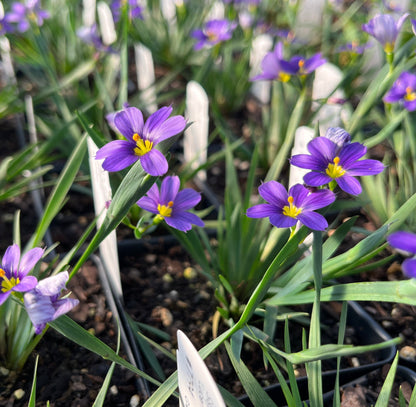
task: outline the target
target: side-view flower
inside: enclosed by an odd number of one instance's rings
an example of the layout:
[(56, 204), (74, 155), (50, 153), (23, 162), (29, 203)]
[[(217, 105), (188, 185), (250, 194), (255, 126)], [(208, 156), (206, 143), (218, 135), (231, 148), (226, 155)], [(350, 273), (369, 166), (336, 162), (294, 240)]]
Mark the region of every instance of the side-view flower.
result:
[(20, 247), (16, 244), (13, 245), (7, 248), (0, 265), (0, 305), (4, 303), (12, 292), (25, 292), (34, 288), (37, 283), (37, 278), (34, 276), (29, 276), (28, 273), (32, 270), (43, 254), (44, 250), (40, 248), (34, 248), (30, 250), (21, 257)]
[(204, 28), (195, 30), (190, 35), (198, 41), (194, 47), (195, 50), (199, 50), (205, 47), (211, 47), (221, 42), (228, 40), (232, 37), (232, 33), (237, 25), (235, 22), (231, 22), (226, 19), (214, 19), (206, 22)]
[(192, 228), (192, 224), (203, 227), (205, 223), (195, 214), (187, 212), (201, 201), (201, 197), (199, 193), (190, 188), (185, 188), (179, 192), (180, 181), (178, 176), (168, 176), (163, 180), (160, 189), (154, 183), (145, 196), (136, 202), (139, 207), (157, 215), (158, 220), (164, 220), (170, 226), (181, 231), (186, 232)]
[(315, 187), (321, 186), (329, 184), (334, 180), (342, 190), (352, 195), (357, 195), (361, 193), (362, 189), (358, 180), (353, 177), (357, 176), (374, 175), (379, 173), (384, 170), (384, 165), (380, 161), (369, 159), (359, 160), (366, 154), (367, 150), (365, 146), (358, 142), (350, 143), (346, 143), (340, 147), (337, 143), (326, 137), (317, 137), (309, 142), (307, 147), (310, 154), (299, 154), (292, 157), (290, 163), (301, 168), (313, 170), (304, 176), (304, 181), (307, 185)]
[(78, 299), (66, 298), (60, 298), (61, 291), (64, 289), (69, 277), (67, 271), (66, 271), (44, 279), (39, 282), (34, 289), (29, 291), (24, 294), (24, 302), (26, 310), (35, 329), (35, 334), (40, 334), (43, 330), (48, 322), (50, 322), (69, 311), (79, 303)]
[(394, 103), (398, 102), (403, 104), (403, 105), (408, 111), (412, 111), (416, 110), (416, 75), (412, 74), (409, 72), (402, 72), (394, 83), (392, 87), (384, 97), (383, 100), (388, 103)]
[(269, 217), (271, 224), (279, 228), (294, 227), (298, 221), (313, 230), (324, 230), (328, 225), (327, 220), (320, 214), (313, 211), (325, 207), (335, 201), (335, 195), (332, 191), (325, 189), (312, 193), (301, 184), (297, 184), (290, 188), (288, 193), (284, 186), (276, 181), (268, 181), (260, 186), (258, 190), (260, 195), (267, 203), (259, 204), (247, 209), (246, 216), (253, 218), (258, 218)]
[(413, 278), (416, 278), (416, 234), (410, 232), (404, 231), (399, 231), (389, 235), (387, 238), (388, 243), (393, 247), (397, 249), (402, 250), (414, 255), (413, 257), (405, 260), (402, 264), (402, 268), (406, 275)]
[(184, 117), (179, 115), (168, 118), (172, 112), (172, 107), (163, 107), (154, 113), (144, 122), (142, 113), (137, 107), (128, 107), (116, 114), (114, 118), (114, 124), (117, 129), (127, 140), (116, 140), (110, 142), (97, 151), (96, 155), (96, 159), (104, 159), (102, 166), (106, 170), (112, 172), (121, 170), (140, 160), (143, 169), (149, 174), (153, 176), (160, 176), (166, 173), (168, 169), (168, 164), (166, 158), (160, 151), (155, 148), (157, 144), (183, 131), (186, 126), (186, 121)]
[(397, 23), (392, 16), (388, 14), (379, 14), (370, 20), (367, 24), (363, 24), (362, 29), (366, 32), (372, 36), (383, 46), (384, 50), (387, 54), (393, 53), (396, 40), (402, 26), (405, 20), (409, 14), (407, 13), (398, 18)]

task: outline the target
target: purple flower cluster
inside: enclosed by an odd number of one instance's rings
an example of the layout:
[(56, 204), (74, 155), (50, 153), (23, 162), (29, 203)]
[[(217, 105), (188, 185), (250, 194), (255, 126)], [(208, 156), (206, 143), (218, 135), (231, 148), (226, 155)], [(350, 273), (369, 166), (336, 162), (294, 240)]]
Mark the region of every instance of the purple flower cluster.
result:
[(40, 248), (34, 248), (30, 250), (22, 256), (18, 245), (14, 244), (8, 247), (2, 259), (0, 267), (0, 305), (4, 303), (11, 294), (16, 293), (24, 293), (24, 302), (26, 310), (35, 328), (36, 334), (40, 334), (47, 323), (53, 320), (67, 312), (78, 304), (78, 300), (68, 298), (60, 299), (59, 294), (63, 290), (68, 279), (68, 272), (63, 272), (51, 277), (46, 278), (38, 282), (37, 278), (27, 274), (32, 270), (43, 255), (44, 250)]
[(402, 231), (397, 232), (393, 233), (387, 237), (388, 243), (393, 247), (397, 249), (402, 250), (414, 255), (413, 257), (405, 260), (402, 265), (403, 270), (409, 277), (416, 278), (416, 234), (410, 232)]
[(12, 32), (16, 30), (22, 33), (26, 31), (30, 28), (31, 23), (41, 27), (45, 19), (49, 18), (49, 13), (41, 8), (40, 0), (27, 0), (24, 2), (16, 2), (12, 4), (10, 11), (6, 13), (0, 24), (0, 34), (3, 34), (7, 32)]
[(170, 107), (163, 107), (154, 113), (144, 122), (143, 116), (141, 111), (135, 107), (128, 107), (117, 113), (114, 117), (114, 125), (117, 129), (127, 140), (118, 140), (112, 141), (101, 148), (96, 155), (96, 159), (105, 159), (102, 165), (105, 170), (112, 172), (121, 170), (140, 160), (143, 169), (149, 174), (153, 176), (157, 176), (164, 175), (168, 169), (168, 164), (166, 158), (160, 151), (155, 148), (157, 144), (183, 131), (186, 126), (186, 120), (181, 116), (177, 116), (169, 117), (173, 109)]
[(276, 45), (273, 51), (266, 54), (261, 64), (262, 73), (250, 79), (253, 81), (258, 80), (278, 80), (286, 83), (293, 75), (303, 76), (311, 73), (326, 62), (321, 53), (318, 53), (309, 58), (305, 58), (301, 56), (294, 56), (289, 60), (283, 59), (283, 45), (280, 41)]
[(219, 43), (230, 39), (235, 28), (236, 28), (237, 24), (226, 19), (214, 19), (216, 20), (211, 20), (205, 23), (204, 29), (199, 29), (192, 31), (191, 36), (197, 40), (198, 40), (194, 47), (195, 50), (199, 50), (205, 47), (211, 47)]
[(160, 191), (155, 183), (147, 192), (147, 196), (142, 197), (137, 203), (139, 207), (157, 215), (158, 220), (164, 220), (170, 226), (181, 231), (186, 232), (192, 228), (192, 224), (203, 227), (204, 223), (198, 216), (187, 211), (200, 202), (201, 198), (200, 194), (192, 189), (188, 188), (179, 191), (180, 183), (179, 177), (175, 176), (166, 176), (161, 184)]
[(392, 87), (384, 97), (383, 100), (388, 103), (402, 103), (405, 108), (409, 111), (413, 111), (416, 110), (416, 75), (412, 74), (408, 72), (402, 72), (398, 78), (394, 83)]

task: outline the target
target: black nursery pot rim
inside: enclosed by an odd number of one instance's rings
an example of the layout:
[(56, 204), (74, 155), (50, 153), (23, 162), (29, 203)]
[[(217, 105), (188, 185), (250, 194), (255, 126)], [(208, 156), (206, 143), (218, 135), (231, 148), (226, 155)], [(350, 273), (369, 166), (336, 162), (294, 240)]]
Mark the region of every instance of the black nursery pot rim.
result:
[[(355, 326), (359, 339), (363, 338), (363, 344), (374, 344), (386, 341), (392, 339), (390, 335), (365, 311), (363, 307), (354, 301), (349, 301), (348, 306), (347, 324)], [(356, 381), (365, 377), (369, 373), (392, 361), (397, 351), (396, 345), (394, 345), (381, 349), (374, 353), (380, 357), (378, 361), (357, 367), (344, 368), (339, 370), (339, 380), (340, 386), (352, 385)], [(322, 373), (323, 393), (323, 399), (325, 403), (332, 401), (337, 373), (335, 369)], [(286, 405), (286, 400), (279, 383), (263, 388), (266, 392), (277, 405)], [(305, 400), (308, 396), (308, 379), (306, 375), (297, 379), (297, 382), (301, 396)], [(248, 396), (246, 395), (239, 398), (239, 401), (246, 406), (253, 406)], [(308, 404), (308, 400), (304, 401)]]

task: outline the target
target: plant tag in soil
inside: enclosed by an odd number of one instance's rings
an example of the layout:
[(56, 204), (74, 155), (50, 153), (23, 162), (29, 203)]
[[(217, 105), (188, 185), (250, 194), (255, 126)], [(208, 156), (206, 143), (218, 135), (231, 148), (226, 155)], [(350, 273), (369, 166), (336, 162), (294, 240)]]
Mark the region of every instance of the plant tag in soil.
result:
[(177, 356), (178, 378), (180, 399), (179, 404), (180, 407), (225, 407), (225, 403), (214, 380), (205, 364), (195, 348), (186, 335), (178, 329), (177, 333), (178, 347)]

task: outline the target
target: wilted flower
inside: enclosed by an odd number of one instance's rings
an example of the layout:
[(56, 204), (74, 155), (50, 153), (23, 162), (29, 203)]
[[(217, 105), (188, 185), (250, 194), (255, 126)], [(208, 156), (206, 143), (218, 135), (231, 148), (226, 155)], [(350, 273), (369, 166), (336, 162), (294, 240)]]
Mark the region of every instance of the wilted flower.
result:
[(78, 300), (70, 298), (60, 298), (61, 292), (64, 289), (69, 277), (66, 271), (44, 279), (39, 282), (33, 290), (29, 291), (24, 294), (24, 305), (31, 321), (35, 329), (35, 333), (40, 334), (48, 323), (69, 311), (79, 303)]
[(221, 42), (228, 40), (232, 37), (232, 33), (237, 25), (235, 22), (231, 22), (226, 19), (217, 19), (206, 22), (202, 30), (198, 29), (193, 31), (191, 34), (192, 37), (198, 40), (194, 47), (195, 50), (198, 50), (204, 47), (211, 47)]
[(351, 141), (351, 137), (349, 133), (344, 129), (339, 127), (329, 127), (325, 135), (326, 139), (327, 138), (336, 144), (339, 148), (340, 149), (345, 145), (350, 143)]
[(357, 195), (361, 193), (362, 189), (358, 180), (354, 178), (355, 176), (374, 175), (380, 173), (384, 168), (383, 164), (379, 161), (370, 159), (360, 160), (367, 152), (367, 148), (359, 142), (347, 143), (340, 147), (337, 143), (326, 137), (317, 137), (309, 142), (307, 147), (310, 154), (299, 154), (292, 157), (290, 163), (301, 168), (313, 170), (302, 178), (307, 185), (316, 187), (328, 184), (332, 181), (336, 181), (342, 190), (353, 195)]
[(0, 305), (4, 303), (9, 296), (13, 291), (18, 292), (24, 292), (33, 289), (37, 283), (36, 277), (27, 275), (33, 268), (42, 256), (44, 251), (42, 248), (34, 248), (30, 250), (21, 257), (20, 247), (16, 244), (8, 247), (2, 259), (0, 267)]
[(313, 230), (324, 230), (328, 225), (325, 218), (314, 210), (325, 207), (335, 201), (335, 195), (332, 191), (325, 189), (312, 193), (301, 184), (296, 184), (287, 192), (283, 185), (275, 181), (269, 181), (259, 186), (259, 194), (267, 203), (259, 204), (247, 209), (246, 216), (253, 218), (260, 218), (269, 217), (271, 224), (279, 228), (294, 227), (298, 221)]
[(153, 176), (159, 176), (165, 174), (168, 169), (168, 164), (166, 158), (160, 151), (155, 148), (158, 143), (175, 135), (183, 131), (186, 126), (186, 120), (181, 116), (177, 116), (169, 117), (172, 112), (172, 107), (163, 107), (154, 113), (144, 122), (142, 112), (135, 107), (128, 107), (116, 114), (114, 118), (114, 124), (117, 129), (128, 140), (115, 140), (107, 144), (97, 151), (96, 155), (96, 159), (105, 159), (102, 165), (105, 170), (112, 172), (121, 170), (140, 160), (143, 168), (147, 173)]
[(187, 211), (200, 202), (201, 197), (199, 193), (189, 188), (179, 191), (180, 183), (179, 177), (175, 176), (168, 176), (161, 182), (160, 193), (156, 184), (153, 184), (147, 193), (147, 196), (142, 197), (137, 203), (139, 207), (157, 215), (160, 220), (165, 220), (168, 225), (176, 229), (186, 232), (192, 228), (192, 224), (203, 227), (204, 223), (198, 216)]
[(387, 14), (379, 14), (370, 20), (367, 24), (363, 24), (362, 29), (369, 34), (374, 37), (377, 41), (381, 43), (386, 53), (389, 54), (393, 52), (396, 40), (402, 25), (404, 21), (409, 14), (407, 13), (398, 19), (397, 23), (392, 16)]
[(403, 72), (394, 83), (392, 87), (384, 97), (383, 100), (388, 103), (392, 103), (401, 102), (408, 111), (412, 111), (416, 110), (416, 76), (408, 72)]
[(388, 243), (394, 248), (408, 252), (414, 255), (412, 258), (407, 259), (403, 262), (402, 267), (404, 271), (409, 277), (416, 278), (416, 234), (410, 232), (402, 231), (397, 232), (393, 233), (387, 237)]
[[(137, 18), (142, 19), (143, 17), (142, 12), (143, 14), (143, 8), (140, 4), (140, 0), (128, 0), (128, 4), (129, 10), (128, 9), (129, 19), (133, 19)], [(125, 0), (113, 0), (110, 6), (114, 19), (115, 22), (119, 21), (121, 14), (121, 9), (126, 2)]]
[(266, 54), (261, 63), (262, 73), (252, 78), (251, 77), (251, 81), (260, 80), (278, 80), (283, 82), (287, 82), (291, 76), (296, 74), (298, 70), (298, 65), (295, 66), (287, 61), (283, 59), (283, 44), (280, 42), (276, 44), (276, 45), (273, 51)]
[(42, 26), (45, 18), (46, 20), (50, 16), (48, 12), (41, 9), (40, 0), (28, 0), (24, 3), (16, 2), (12, 4), (11, 11), (5, 14), (5, 20), (9, 23), (17, 23), (17, 29), (19, 32), (23, 32), (27, 31), (30, 27), (30, 21), (38, 26)]

